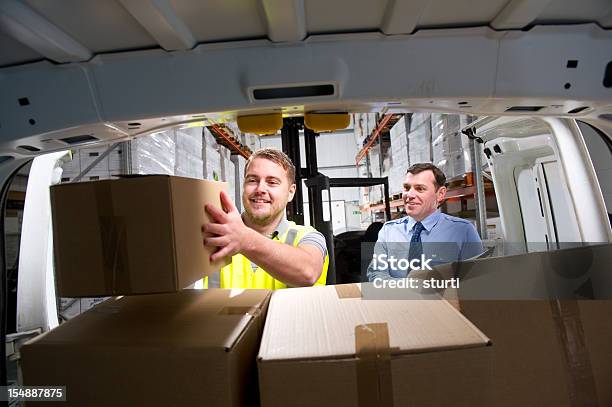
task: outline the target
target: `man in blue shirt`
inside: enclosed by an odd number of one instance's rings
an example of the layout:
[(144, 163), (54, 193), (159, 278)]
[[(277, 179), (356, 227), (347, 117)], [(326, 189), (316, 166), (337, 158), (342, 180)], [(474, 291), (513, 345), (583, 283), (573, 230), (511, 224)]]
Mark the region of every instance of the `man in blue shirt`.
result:
[[(427, 163), (413, 164), (407, 171), (404, 183), (404, 190), (402, 196), (407, 216), (397, 220), (386, 222), (379, 233), (374, 252), (374, 258), (367, 270), (368, 281), (372, 281), (376, 278), (388, 279), (403, 278), (416, 266), (432, 266), (477, 256), (484, 252), (481, 240), (475, 228), (469, 221), (442, 213), (437, 209), (444, 200), (446, 192), (446, 178), (443, 172), (433, 164)], [(419, 259), (415, 263), (410, 260)]]

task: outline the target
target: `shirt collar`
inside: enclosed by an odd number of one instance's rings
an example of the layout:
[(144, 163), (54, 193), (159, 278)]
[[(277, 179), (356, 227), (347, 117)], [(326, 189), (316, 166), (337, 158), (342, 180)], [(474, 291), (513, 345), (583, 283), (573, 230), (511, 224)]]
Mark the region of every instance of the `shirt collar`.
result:
[[(437, 210), (431, 214), (423, 220), (421, 222), (425, 230), (429, 232), (437, 223), (442, 215), (441, 216), (441, 211)], [(407, 215), (406, 220), (406, 229), (412, 231), (413, 227), (416, 225), (417, 221)]]
[(290, 225), (288, 219), (287, 221), (286, 215), (283, 215), (283, 216), (277, 225), (272, 236), (274, 236), (279, 237), (284, 235), (287, 231), (288, 230)]

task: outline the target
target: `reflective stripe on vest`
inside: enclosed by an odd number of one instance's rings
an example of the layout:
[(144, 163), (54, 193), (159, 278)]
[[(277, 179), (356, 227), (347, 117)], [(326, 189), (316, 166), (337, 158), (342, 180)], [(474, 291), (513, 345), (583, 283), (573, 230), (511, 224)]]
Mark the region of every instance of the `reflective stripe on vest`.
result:
[[(276, 289), (287, 288), (287, 284), (275, 279), (260, 267), (253, 271), (250, 260), (241, 254), (236, 254), (229, 265), (222, 268), (220, 272), (216, 272), (203, 279), (203, 286), (206, 288), (247, 288)], [(289, 222), (290, 226), (284, 236), (280, 236), (278, 240), (290, 245), (296, 246), (305, 234), (316, 230), (313, 227), (297, 225), (293, 222)], [(322, 274), (314, 285), (325, 285), (329, 261), (329, 257), (326, 253)]]

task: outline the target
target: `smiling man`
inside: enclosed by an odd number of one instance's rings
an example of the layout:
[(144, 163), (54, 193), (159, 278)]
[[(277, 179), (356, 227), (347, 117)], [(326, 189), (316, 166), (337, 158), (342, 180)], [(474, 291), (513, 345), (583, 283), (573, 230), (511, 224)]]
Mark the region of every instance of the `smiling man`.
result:
[[(408, 263), (419, 258), (421, 263), (436, 265), (458, 260), (464, 260), (479, 255), (484, 251), (481, 240), (475, 228), (469, 221), (442, 213), (438, 209), (445, 199), (446, 191), (446, 178), (443, 172), (433, 164), (427, 163), (413, 164), (407, 171), (403, 187), (402, 197), (407, 216), (403, 218), (385, 223), (379, 233), (374, 253), (384, 259), (395, 258), (405, 259)], [(377, 267), (380, 262), (372, 261), (367, 272), (368, 280), (373, 281), (377, 278), (387, 279), (392, 278), (405, 278), (410, 270), (387, 267)]]
[(205, 206), (213, 222), (202, 226), (204, 236), (204, 245), (214, 246), (220, 248), (210, 257), (213, 261), (228, 256), (232, 256), (231, 263), (204, 280), (204, 287), (237, 288), (255, 288), (276, 289), (299, 286), (325, 285), (328, 265), (328, 258), (324, 236), (312, 227), (299, 225), (286, 219), (285, 210), (287, 203), (292, 200), (295, 192), (295, 168), (288, 156), (277, 149), (261, 149), (252, 154), (246, 165), (242, 200), (245, 211), (241, 215), (225, 191), (220, 193), (223, 211), (211, 205)]

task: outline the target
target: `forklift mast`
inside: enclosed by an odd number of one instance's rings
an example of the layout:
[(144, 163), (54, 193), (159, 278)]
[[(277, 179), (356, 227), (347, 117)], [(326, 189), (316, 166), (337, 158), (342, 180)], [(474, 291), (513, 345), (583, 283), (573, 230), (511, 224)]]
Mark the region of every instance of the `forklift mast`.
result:
[[(304, 126), (304, 121), (302, 117), (283, 118), (283, 125), (281, 132), (282, 150), (290, 157), (296, 168), (296, 192), (294, 198), (287, 207), (287, 218), (299, 224), (304, 224), (303, 201), (302, 180), (304, 180), (308, 190), (309, 213), (312, 226), (325, 236), (329, 258), (329, 264), (326, 284), (336, 284), (334, 240), (331, 216), (331, 199), (330, 188), (343, 187), (362, 187), (382, 184), (384, 186), (386, 219), (391, 221), (389, 194), (388, 178), (330, 178), (318, 171), (316, 141), (319, 134)], [(300, 152), (299, 133), (300, 129), (304, 129), (304, 137), (306, 168), (302, 168)], [(330, 219), (326, 221), (323, 215), (323, 190), (328, 190), (328, 200)]]

